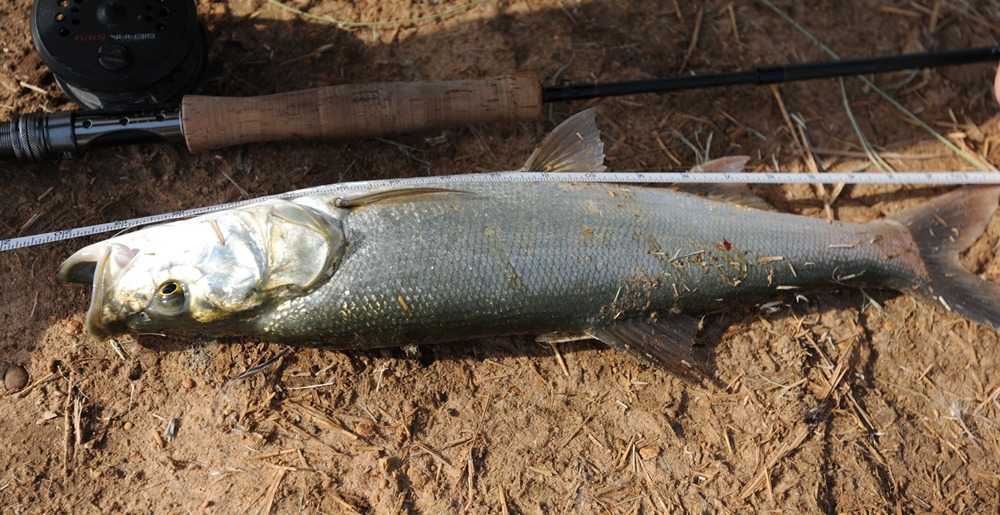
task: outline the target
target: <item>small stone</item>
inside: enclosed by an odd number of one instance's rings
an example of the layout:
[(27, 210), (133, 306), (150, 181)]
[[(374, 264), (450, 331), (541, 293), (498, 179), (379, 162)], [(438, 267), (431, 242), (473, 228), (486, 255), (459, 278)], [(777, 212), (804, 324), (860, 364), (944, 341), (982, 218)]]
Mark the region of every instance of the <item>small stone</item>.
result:
[(196, 384), (194, 380), (192, 378), (188, 377), (183, 380), (182, 385), (185, 389), (190, 389), (194, 388)]
[(129, 431), (133, 429), (134, 425), (131, 421), (126, 421), (122, 426), (124, 430)]
[(25, 368), (19, 365), (9, 366), (4, 374), (4, 383), (7, 390), (19, 390), (25, 387), (28, 382), (28, 374)]
[(659, 455), (662, 449), (658, 446), (646, 446), (639, 449), (639, 454), (642, 460), (647, 461), (652, 459)]
[(378, 485), (380, 490), (384, 490), (388, 488), (389, 486), (389, 481), (385, 478), (381, 478)]
[(367, 439), (373, 437), (376, 433), (374, 425), (371, 421), (366, 420), (362, 420), (355, 425), (355, 432), (360, 436)]
[(66, 323), (64, 328), (64, 332), (68, 335), (73, 336), (79, 335), (82, 331), (82, 325), (79, 321), (75, 320), (71, 320)]

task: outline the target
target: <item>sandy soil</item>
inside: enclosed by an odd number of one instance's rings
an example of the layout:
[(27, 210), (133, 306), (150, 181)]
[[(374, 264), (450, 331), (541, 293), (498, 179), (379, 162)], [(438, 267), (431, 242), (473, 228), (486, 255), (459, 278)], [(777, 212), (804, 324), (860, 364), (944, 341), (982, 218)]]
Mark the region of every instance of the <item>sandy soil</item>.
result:
[[(81, 330), (90, 288), (59, 283), (53, 274), (61, 260), (93, 238), (0, 253), (0, 360), (26, 367), (29, 387), (1, 394), (0, 407), (0, 511), (14, 513), (122, 512), (609, 513), (790, 511), (996, 513), (1000, 502), (1000, 380), (994, 375), (1000, 355), (997, 333), (896, 292), (847, 289), (708, 317), (698, 348), (722, 387), (695, 387), (592, 341), (559, 345), (557, 349), (522, 338), (364, 352), (294, 349), (261, 374), (223, 386), (230, 378), (284, 350), (268, 342), (121, 338), (122, 355)], [(236, 200), (241, 188), (255, 196), (346, 180), (516, 168), (554, 124), (584, 107), (596, 105), (612, 169), (691, 165), (701, 157), (747, 154), (754, 169), (807, 170), (785, 113), (800, 117), (815, 148), (856, 154), (861, 148), (834, 79), (776, 87), (739, 87), (551, 105), (538, 123), (484, 125), (365, 141), (265, 144), (192, 155), (179, 146), (151, 145), (99, 150), (78, 161), (39, 165), (0, 163), (0, 233), (5, 238)], [(200, 93), (233, 96), (369, 81), (480, 78), (521, 70), (536, 72), (545, 84), (624, 80), (744, 69), (757, 65), (824, 59), (820, 50), (762, 2), (499, 1), (483, 3), (444, 19), (375, 27), (343, 28), (298, 17), (261, 0), (200, 1), (198, 10), (209, 32), (210, 62)], [(908, 2), (779, 2), (790, 16), (842, 56), (864, 56), (995, 44), (1000, 12), (992, 2)], [(875, 76), (874, 81), (954, 143), (995, 163), (999, 160), (991, 64)], [(847, 79), (846, 98), (864, 135), (897, 171), (971, 168), (857, 79)], [(31, 47), (27, 0), (9, 0), (0, 7), (0, 115), (72, 108)], [(948, 188), (846, 187), (831, 207), (834, 218), (867, 221), (919, 203)], [(294, 6), (348, 21), (390, 21), (440, 13), (461, 2), (295, 1)], [(822, 195), (812, 188), (773, 186), (756, 190), (780, 210), (824, 217)], [(1000, 279), (1000, 263), (993, 259), (1000, 223), (996, 218), (966, 263), (987, 278)], [(824, 152), (819, 155), (833, 169), (848, 170), (865, 162)]]

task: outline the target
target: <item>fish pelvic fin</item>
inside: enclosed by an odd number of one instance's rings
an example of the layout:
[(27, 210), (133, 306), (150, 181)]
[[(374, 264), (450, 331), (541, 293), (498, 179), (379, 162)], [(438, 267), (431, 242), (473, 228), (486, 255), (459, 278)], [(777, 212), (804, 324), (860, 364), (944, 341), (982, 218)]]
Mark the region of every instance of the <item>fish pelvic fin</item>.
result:
[(591, 330), (590, 334), (595, 338), (610, 346), (628, 353), (646, 362), (668, 371), (685, 380), (696, 383), (702, 383), (708, 376), (698, 367), (693, 351), (694, 339), (699, 326), (699, 319), (685, 315), (676, 315), (667, 317), (634, 319), (618, 321), (603, 327)]
[(983, 279), (968, 270), (960, 263), (959, 254), (969, 248), (984, 232), (1000, 201), (1000, 186), (970, 186), (953, 191), (916, 207), (894, 215), (888, 218), (906, 226), (916, 243), (927, 270), (926, 282), (917, 285), (916, 293), (935, 303), (966, 318), (996, 330), (1000, 332), (1000, 285)]
[(522, 167), (520, 171), (533, 172), (568, 172), (599, 173), (605, 171), (603, 145), (600, 132), (595, 123), (596, 109), (590, 108), (574, 115), (564, 121), (551, 132), (534, 151)]

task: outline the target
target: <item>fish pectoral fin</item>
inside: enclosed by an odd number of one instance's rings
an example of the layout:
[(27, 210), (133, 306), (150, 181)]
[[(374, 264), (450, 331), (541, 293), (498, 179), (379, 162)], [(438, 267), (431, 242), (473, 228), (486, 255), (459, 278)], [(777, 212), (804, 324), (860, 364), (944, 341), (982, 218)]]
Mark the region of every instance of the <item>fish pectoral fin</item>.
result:
[(627, 352), (654, 365), (665, 369), (683, 379), (694, 382), (701, 382), (705, 375), (697, 366), (693, 351), (694, 338), (699, 326), (699, 319), (685, 315), (676, 315), (653, 320), (646, 318), (619, 321), (591, 331), (592, 336), (610, 346)]
[(553, 173), (568, 172), (599, 173), (605, 171), (603, 145), (600, 132), (595, 123), (595, 110), (590, 108), (572, 116), (556, 127), (533, 152), (520, 170), (527, 172), (549, 172)]
[(474, 194), (471, 192), (446, 188), (424, 187), (400, 187), (370, 191), (343, 196), (335, 198), (332, 203), (334, 207), (348, 209), (359, 207), (385, 201), (409, 199), (415, 196), (443, 193)]
[(345, 253), (346, 241), (343, 229), (338, 222), (310, 208), (286, 201), (274, 204), (258, 214), (257, 219), (262, 232), (263, 259), (261, 274), (261, 290), (266, 292), (281, 289), (296, 292), (306, 291), (327, 276)]
[[(702, 184), (691, 184), (675, 185), (675, 189), (688, 193), (704, 196), (711, 199), (723, 201), (751, 208), (766, 210), (774, 210), (771, 205), (751, 191), (748, 184), (742, 183), (731, 184), (727, 183), (712, 184), (707, 182)], [(690, 173), (735, 173), (742, 172), (744, 167), (749, 160), (749, 156), (729, 156), (711, 160), (691, 168)]]

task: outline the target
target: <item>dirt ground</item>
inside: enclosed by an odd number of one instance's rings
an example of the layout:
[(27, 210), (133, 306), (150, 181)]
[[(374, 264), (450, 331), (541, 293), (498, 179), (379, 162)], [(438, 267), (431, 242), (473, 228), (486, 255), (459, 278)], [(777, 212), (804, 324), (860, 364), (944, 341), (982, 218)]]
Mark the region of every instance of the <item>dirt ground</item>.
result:
[[(256, 341), (172, 340), (150, 336), (119, 338), (122, 355), (82, 331), (90, 288), (59, 283), (54, 273), (60, 261), (95, 237), (0, 253), (0, 360), (26, 367), (28, 388), (2, 393), (0, 405), (0, 513), (289, 513), (470, 513), (877, 512), (996, 513), (1000, 508), (1000, 393), (998, 333), (895, 292), (851, 289), (708, 316), (697, 350), (722, 387), (694, 386), (594, 342), (565, 343), (554, 348), (523, 337), (361, 353), (295, 348), (262, 373), (222, 386), (232, 377), (282, 352), (283, 346)], [(866, 164), (837, 80), (768, 87), (747, 86), (549, 105), (538, 123), (484, 125), (359, 141), (262, 144), (193, 155), (180, 146), (152, 145), (101, 149), (77, 161), (36, 165), (0, 162), (0, 234), (5, 238), (214, 204), (261, 195), (340, 181), (517, 168), (548, 130), (574, 112), (596, 105), (611, 169), (691, 165), (706, 156), (750, 155), (753, 170), (805, 171), (808, 167), (786, 114), (800, 118), (819, 159), (834, 170), (852, 170)], [(490, 77), (515, 71), (534, 71), (546, 85), (602, 82), (748, 69), (752, 66), (826, 59), (817, 47), (762, 1), (640, 2), (549, 0), (482, 2), (448, 16), (396, 24), (341, 27), (297, 16), (263, 0), (198, 1), (198, 9), (209, 35), (209, 64), (199, 93), (238, 97), (349, 83)], [(852, 57), (992, 45), (1000, 31), (1000, 6), (960, 0), (781, 2), (779, 7), (837, 54)], [(871, 77), (889, 94), (969, 154), (1000, 164), (990, 63)], [(863, 135), (897, 171), (973, 168), (855, 77), (845, 81), (846, 99)], [(72, 109), (30, 44), (29, 0), (6, 0), (0, 7), (0, 120), (20, 112)], [(339, 19), (364, 22), (404, 20), (446, 12), (463, 1), (292, 0), (292, 6)], [(927, 200), (948, 187), (846, 187), (832, 205), (833, 218), (869, 221)], [(823, 194), (809, 186), (755, 188), (779, 210), (823, 217)], [(993, 259), (1000, 223), (996, 217), (965, 263), (983, 276), (1000, 281), (1000, 261)]]

